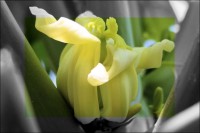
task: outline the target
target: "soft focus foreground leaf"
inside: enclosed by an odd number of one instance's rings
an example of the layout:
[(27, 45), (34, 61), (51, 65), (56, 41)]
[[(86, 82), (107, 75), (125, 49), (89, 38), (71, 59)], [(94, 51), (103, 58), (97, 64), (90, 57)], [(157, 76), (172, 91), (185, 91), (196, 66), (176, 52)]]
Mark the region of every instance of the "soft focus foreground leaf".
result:
[[(16, 41), (15, 45), (19, 45), (20, 47), (24, 47), (20, 56), (22, 55), (21, 60), (25, 61), (23, 62), (25, 66), (23, 72), (24, 72), (25, 80), (33, 105), (35, 110), (36, 114), (45, 115), (51, 114), (51, 110), (55, 116), (55, 112), (61, 112), (60, 113), (60, 115), (67, 115), (66, 109), (65, 109), (64, 102), (55, 87), (42, 67), (38, 59), (35, 54), (30, 45), (19, 28), (12, 15), (6, 5), (7, 4), (3, 4), (3, 10), (2, 10), (5, 15), (3, 15), (3, 18), (4, 22), (10, 22), (8, 23), (3, 23), (7, 28), (8, 31), (13, 31), (11, 32), (10, 33), (10, 37), (11, 39), (13, 35), (14, 36)], [(45, 105), (51, 107), (53, 109), (50, 109), (49, 113), (45, 113), (45, 110), (41, 110), (37, 108), (39, 105), (37, 105), (37, 101), (41, 104), (40, 102), (47, 102)], [(54, 109), (57, 104), (53, 105), (53, 104), (48, 102), (52, 97), (53, 99), (51, 100), (59, 103), (60, 100), (60, 104), (58, 106), (64, 107), (62, 110), (57, 111), (54, 112), (53, 110), (57, 110), (58, 109)], [(43, 100), (39, 99), (41, 98), (45, 98)], [(58, 100), (58, 102), (56, 99), (57, 96)], [(35, 97), (37, 94), (37, 98)], [(40, 106), (44, 106), (44, 105), (40, 105)]]
[[(15, 54), (11, 48), (7, 48), (2, 48), (1, 51), (1, 58), (0, 62), (1, 66), (1, 132), (39, 132), (39, 128), (36, 120), (33, 116), (32, 118), (26, 116), (29, 115), (34, 115), (33, 109), (30, 100), (29, 94), (28, 94), (23, 81), (22, 76), (19, 70), (18, 70), (16, 62), (14, 62), (13, 57)], [(28, 113), (27, 115), (26, 110), (27, 108)], [(26, 97), (26, 102), (25, 100)]]
[(200, 48), (199, 47), (200, 43), (199, 38), (199, 33), (193, 43), (193, 47), (190, 54), (187, 58), (187, 61), (186, 61), (182, 70), (182, 72), (178, 78), (175, 93), (175, 102), (176, 106), (175, 110), (177, 114), (178, 113), (183, 110), (192, 105), (200, 100), (199, 91), (199, 70), (200, 66), (199, 63), (200, 57), (199, 52)]
[(175, 104), (174, 99), (175, 101), (174, 96), (174, 88), (172, 88), (166, 101), (163, 108), (162, 109), (155, 124), (154, 123), (154, 127), (150, 129), (154, 132), (156, 132), (158, 127), (166, 120), (173, 116), (174, 116), (175, 105), (174, 102)]
[(199, 47), (200, 43), (199, 38), (199, 1), (193, 1), (189, 2), (189, 7), (188, 11), (184, 20), (180, 25), (180, 30), (177, 35), (176, 42), (177, 46), (176, 51), (176, 70), (178, 78), (175, 93), (176, 110), (176, 114), (177, 113), (185, 109), (200, 100), (199, 93)]
[(175, 91), (175, 95), (176, 109), (175, 108), (176, 113), (177, 113), (185, 109), (193, 104), (198, 101), (199, 101), (199, 71), (199, 44), (200, 46), (199, 37), (199, 1), (192, 1), (190, 2), (189, 3), (189, 7), (188, 11), (184, 20), (180, 25), (180, 30), (177, 35), (176, 40), (176, 46), (177, 44), (176, 50), (176, 54), (175, 58), (176, 62), (177, 82)]
[[(195, 45), (194, 40), (199, 37), (199, 17), (199, 1), (191, 1), (193, 2), (189, 2), (189, 7), (188, 11), (184, 20), (180, 25), (180, 30), (177, 35), (176, 38), (176, 54), (175, 58), (177, 66), (176, 64), (176, 67), (177, 74), (178, 76), (183, 72), (185, 72), (181, 69), (183, 69), (188, 58), (193, 48), (193, 45)], [(194, 21), (191, 21), (192, 20)]]
[[(67, 109), (66, 111), (65, 106), (66, 106), (63, 100), (53, 84), (52, 83), (47, 74), (43, 69), (39, 61), (34, 53), (34, 52), (28, 43), (29, 42), (25, 42), (25, 63), (25, 70), (24, 75), (25, 73), (25, 79), (27, 86), (27, 87), (30, 92), (32, 98), (33, 106), (35, 106), (35, 110), (37, 115), (40, 116), (67, 116), (68, 114)], [(51, 110), (42, 109), (43, 107), (41, 106), (46, 106)], [(56, 102), (53, 105), (52, 101)], [(51, 101), (48, 100), (51, 99)]]
[[(27, 40), (25, 38), (14, 18), (8, 8), (5, 2), (1, 2), (1, 7), (2, 21), (1, 26), (5, 27), (8, 35), (9, 33), (9, 38), (4, 38), (3, 41), (8, 44), (12, 47), (16, 50), (17, 55), (16, 58), (20, 60), (24, 65), (21, 69), (23, 72), (25, 81), (27, 88), (35, 114), (35, 118), (39, 121), (39, 125), (42, 131), (81, 131), (78, 125), (74, 121), (71, 115), (70, 110), (65, 102), (49, 78), (48, 75), (42, 67), (41, 64)], [(15, 43), (11, 42), (15, 39)], [(15, 49), (16, 46), (19, 47)]]
[[(48, 129), (44, 127), (44, 130), (49, 131), (80, 131), (78, 125), (75, 125), (73, 118), (68, 105), (65, 102), (58, 91), (53, 84), (49, 78), (47, 74), (41, 66), (39, 61), (31, 48), (28, 44), (25, 44), (25, 80), (31, 97), (32, 103), (36, 113), (36, 117), (40, 117), (39, 118), (40, 121), (43, 126), (48, 125)], [(54, 127), (49, 128), (50, 125)], [(71, 127), (64, 126), (67, 125)]]
[(173, 117), (168, 120), (160, 125), (156, 130), (153, 131), (157, 132), (174, 132), (178, 133), (183, 132), (198, 132), (200, 131), (199, 126), (199, 112), (200, 102), (196, 102), (194, 105), (190, 106), (186, 109), (185, 109), (177, 114)]

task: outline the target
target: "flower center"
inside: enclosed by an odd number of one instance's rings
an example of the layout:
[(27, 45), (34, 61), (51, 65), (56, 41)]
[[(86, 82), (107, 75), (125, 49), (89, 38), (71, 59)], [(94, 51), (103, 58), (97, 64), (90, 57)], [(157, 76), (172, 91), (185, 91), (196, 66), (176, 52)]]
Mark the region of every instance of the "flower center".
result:
[(92, 20), (85, 25), (86, 29), (92, 34), (101, 39), (104, 31), (105, 29), (105, 24), (103, 20), (103, 19), (97, 17), (95, 18), (91, 18)]

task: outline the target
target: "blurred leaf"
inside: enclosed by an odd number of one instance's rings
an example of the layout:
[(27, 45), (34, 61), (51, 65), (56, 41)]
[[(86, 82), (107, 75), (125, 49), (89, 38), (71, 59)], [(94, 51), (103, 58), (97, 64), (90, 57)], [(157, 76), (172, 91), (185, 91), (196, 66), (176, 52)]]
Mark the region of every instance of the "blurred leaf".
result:
[[(127, 1), (120, 1), (104, 0), (100, 0), (92, 1), (86, 0), (88, 1), (76, 0), (80, 3), (79, 14), (85, 11), (85, 10), (89, 10), (92, 11), (95, 15), (103, 18), (114, 17), (129, 17), (130, 13), (128, 7), (129, 6)], [(103, 8), (104, 10), (101, 9)], [(124, 10), (121, 10), (122, 9)]]
[(156, 42), (160, 41), (164, 39), (174, 40), (175, 35), (174, 33), (170, 31), (170, 26), (173, 26), (175, 22), (174, 20), (176, 19), (172, 18), (139, 18), (136, 17), (132, 18), (116, 18), (119, 26), (119, 31), (118, 33), (124, 38), (128, 45), (133, 46), (141, 47), (145, 41), (150, 39), (155, 41)]
[(155, 89), (156, 88), (159, 86), (163, 88), (164, 98), (164, 102), (165, 102), (168, 96), (170, 91), (174, 85), (175, 81), (174, 73), (174, 69), (175, 68), (171, 67), (162, 66), (162, 67), (151, 72), (145, 76), (144, 75), (143, 80), (144, 90), (145, 88), (144, 94), (148, 99), (148, 103), (152, 104), (153, 97)]
[(161, 87), (157, 87), (154, 93), (153, 100), (153, 112), (158, 116), (163, 106), (163, 89)]
[[(184, 109), (185, 109), (196, 102), (199, 101), (199, 83), (197, 82), (199, 79), (199, 15), (197, 14), (199, 9), (199, 2), (190, 2), (190, 5), (189, 10), (184, 21), (182, 22), (180, 30), (177, 35), (176, 40), (176, 67), (177, 79), (175, 88), (172, 89), (167, 100), (158, 120), (158, 121), (155, 126), (155, 131), (157, 131), (162, 132), (160, 131), (169, 132), (174, 132), (193, 131), (197, 129), (197, 125), (199, 125), (198, 121), (193, 122), (189, 122), (184, 118), (191, 115), (182, 115), (180, 118), (182, 119), (176, 119), (177, 115), (173, 116), (175, 117), (170, 119), (166, 116), (172, 116), (169, 114), (177, 113)], [(166, 118), (170, 120), (165, 122), (167, 122), (168, 123), (164, 123), (162, 122), (166, 120)], [(160, 127), (158, 131), (156, 128), (160, 126), (161, 124), (161, 129)], [(180, 124), (185, 121), (184, 125)], [(170, 130), (168, 129), (175, 129), (174, 131)], [(162, 127), (162, 124), (166, 126)], [(188, 117), (191, 121), (190, 117)], [(176, 121), (174, 124), (174, 120)], [(172, 113), (169, 112), (174, 112)], [(181, 122), (179, 123), (176, 122)]]
[(143, 18), (141, 22), (143, 23), (141, 24), (143, 28), (143, 35), (144, 41), (150, 39), (157, 41), (155, 42), (160, 41), (164, 39), (174, 40), (174, 33), (169, 30), (170, 26), (173, 26), (175, 23), (175, 19), (173, 18)]
[(182, 111), (173, 117), (169, 119), (157, 127), (156, 132), (174, 132), (178, 133), (183, 132), (198, 132), (200, 131), (199, 126), (199, 112), (200, 102), (198, 102), (188, 108)]
[[(47, 73), (45, 72), (36, 56), (33, 51), (31, 47), (29, 46), (28, 42), (25, 42), (25, 71), (24, 73), (26, 84), (30, 94), (31, 94), (32, 103), (36, 112), (37, 115), (40, 116), (67, 116), (69, 112), (67, 111), (66, 106), (66, 105), (58, 92), (53, 84), (49, 78)], [(47, 110), (43, 107), (50, 108)], [(49, 99), (51, 99), (51, 103), (49, 100)], [(52, 101), (54, 101), (54, 105), (52, 102)]]
[(122, 36), (122, 37), (125, 41), (127, 44), (128, 45), (133, 47), (135, 43), (134, 44), (133, 31), (134, 31), (136, 30), (132, 30), (132, 25), (131, 20), (133, 19), (124, 17), (118, 17), (120, 18), (116, 18), (116, 19), (118, 26), (118, 34)]
[[(70, 108), (63, 99), (62, 97), (51, 81), (48, 75), (42, 67), (38, 59), (29, 43), (26, 39), (15, 20), (5, 2), (1, 2), (1, 10), (3, 22), (2, 21), (1, 26), (6, 27), (7, 33), (9, 33), (9, 38), (4, 38), (4, 42), (6, 43), (16, 51), (16, 55), (19, 56), (25, 67), (22, 68), (27, 90), (30, 96), (31, 103), (33, 107), (35, 114), (33, 117), (37, 119), (40, 127), (42, 131), (75, 131), (80, 132), (81, 130), (79, 126), (75, 121), (70, 110)], [(12, 44), (12, 39), (14, 39), (16, 43)]]
[(180, 25), (180, 30), (177, 35), (176, 38), (176, 42), (175, 40), (176, 46), (176, 71), (178, 76), (185, 71), (181, 70), (183, 69), (188, 58), (192, 52), (193, 47), (196, 47), (192, 45), (195, 45), (194, 40), (197, 38), (199, 38), (199, 19), (199, 1), (193, 1), (189, 2), (189, 8), (184, 20), (183, 21)]
[(142, 39), (143, 28), (141, 24), (142, 20), (142, 18), (132, 18), (131, 21), (133, 33), (133, 36), (132, 36), (134, 39), (134, 46), (138, 47), (143, 46), (143, 37)]
[(163, 39), (168, 39), (173, 41), (175, 36), (173, 32), (169, 31), (170, 26), (173, 26), (175, 23), (176, 19), (175, 14), (172, 9), (169, 3), (169, 1), (138, 1), (139, 11), (140, 9), (140, 15), (142, 18), (141, 23), (143, 38), (143, 42), (144, 42), (149, 39), (154, 40), (156, 41), (154, 42), (160, 41)]
[[(36, 119), (27, 117), (26, 110), (26, 106), (28, 110), (28, 111), (30, 115), (34, 115), (33, 109), (31, 104), (30, 103), (30, 98), (24, 85), (24, 83), (20, 71), (18, 70), (16, 62), (14, 62), (13, 57), (15, 54), (11, 48), (10, 47), (8, 48), (10, 49), (6, 48), (1, 49), (1, 59), (0, 63), (1, 65), (1, 132), (39, 132), (39, 128)], [(25, 100), (26, 97), (26, 102)]]
[(154, 126), (152, 130), (154, 131), (152, 132), (156, 132), (158, 127), (165, 121), (171, 117), (174, 116), (174, 110), (175, 104), (174, 100), (175, 102), (174, 95), (174, 88), (172, 88), (166, 101), (163, 108), (162, 109)]
[(175, 93), (176, 113), (178, 113), (183, 110), (192, 105), (200, 100), (199, 91), (199, 70), (200, 66), (199, 63), (200, 57), (199, 53), (200, 47), (199, 33), (196, 37), (196, 38), (192, 44), (192, 48), (190, 53), (189, 56), (188, 56), (183, 68), (182, 71), (178, 77)]
[(46, 49), (45, 44), (42, 43), (42, 41), (35, 41), (35, 43), (33, 43), (32, 47), (34, 50), (39, 59), (40, 59), (41, 63), (44, 63), (44, 67), (48, 73), (50, 70), (53, 70), (55, 73), (56, 71), (57, 70), (53, 64), (53, 63)]
[(138, 1), (140, 12), (141, 17), (145, 17), (148, 18), (150, 17), (153, 18), (151, 17), (162, 18), (160, 17), (164, 18), (162, 17), (166, 18), (171, 17), (175, 18), (175, 14), (172, 9), (169, 3), (169, 1), (146, 1), (142, 0), (144, 1)]
[(143, 28), (141, 24), (142, 15), (140, 9), (141, 11), (141, 7), (139, 5), (139, 1), (128, 1), (130, 15), (129, 18), (131, 18), (131, 23), (132, 29), (130, 26), (129, 30), (132, 30), (132, 37), (134, 41), (134, 46), (139, 47), (137, 46), (142, 46), (143, 40), (142, 41), (142, 36)]
[(127, 44), (128, 45), (133, 47), (136, 46), (140, 46), (144, 45), (142, 43), (142, 29), (140, 21), (141, 21), (141, 18), (132, 18), (118, 17), (120, 18), (116, 18), (118, 24), (118, 28), (119, 28), (118, 34), (121, 35)]

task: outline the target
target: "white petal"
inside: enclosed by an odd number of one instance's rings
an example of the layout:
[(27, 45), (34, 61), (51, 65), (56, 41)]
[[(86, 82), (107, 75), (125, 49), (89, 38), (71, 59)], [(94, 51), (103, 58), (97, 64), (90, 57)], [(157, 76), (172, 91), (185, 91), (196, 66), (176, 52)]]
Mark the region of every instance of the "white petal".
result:
[(102, 84), (107, 82), (109, 79), (108, 73), (107, 72), (104, 66), (100, 63), (98, 63), (98, 64), (95, 68), (94, 67), (88, 75), (88, 81), (91, 85), (96, 86), (102, 85)]

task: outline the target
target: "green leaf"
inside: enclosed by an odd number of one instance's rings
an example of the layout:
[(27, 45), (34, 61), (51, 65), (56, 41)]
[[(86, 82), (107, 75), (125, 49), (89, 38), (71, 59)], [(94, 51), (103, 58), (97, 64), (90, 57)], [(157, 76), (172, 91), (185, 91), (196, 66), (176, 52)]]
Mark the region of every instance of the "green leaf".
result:
[(53, 65), (53, 61), (52, 61), (50, 56), (46, 48), (44, 43), (41, 41), (35, 41), (32, 45), (33, 50), (34, 48), (35, 53), (39, 59), (42, 64), (43, 61), (44, 65), (44, 66), (47, 72), (50, 72), (48, 71), (53, 70), (55, 73), (57, 70), (54, 64)]
[(171, 67), (162, 66), (162, 67), (153, 71), (149, 73), (143, 77), (144, 92), (145, 98), (146, 96), (148, 98), (148, 102), (149, 104), (153, 103), (153, 98), (152, 98), (154, 94), (155, 88), (157, 88), (159, 86), (163, 88), (164, 98), (164, 102), (165, 102), (168, 96), (171, 89), (173, 88), (175, 81), (174, 69), (175, 68)]
[(137, 47), (143, 46), (143, 40), (142, 36), (143, 30), (142, 23), (141, 23), (143, 18), (131, 18), (131, 22), (132, 26), (133, 34), (132, 36), (134, 40), (134, 46), (138, 46)]
[(46, 116), (50, 117), (57, 116), (68, 116), (69, 114), (69, 109), (67, 109), (67, 106), (62, 98), (60, 94), (51, 81), (48, 75), (42, 67), (40, 63), (33, 50), (26, 40), (25, 39), (24, 45), (25, 43), (25, 51), (24, 49), (25, 55), (24, 54), (25, 60), (25, 70), (24, 72), (25, 80), (28, 90), (30, 94), (31, 100), (37, 116)]
[(132, 30), (132, 25), (131, 20), (132, 20), (131, 18), (119, 17), (120, 18), (116, 18), (118, 26), (119, 29), (118, 34), (121, 35), (124, 40), (125, 40), (126, 44), (133, 47), (135, 43), (134, 42), (133, 33), (134, 30)]
[[(24, 35), (6, 4), (5, 1), (1, 2), (2, 26), (5, 28), (9, 37), (4, 38), (4, 42), (14, 49), (16, 53), (15, 58), (20, 67), (24, 77), (26, 88), (27, 86), (27, 91), (30, 97), (31, 103), (33, 107), (35, 114), (34, 118), (36, 118), (42, 131), (72, 131), (81, 132), (79, 125), (75, 122), (70, 111), (70, 107), (66, 103), (56, 88), (51, 81), (48, 75), (41, 65), (39, 59), (38, 59), (29, 43), (26, 39)], [(21, 64), (19, 63), (23, 63), (23, 67)]]
[(162, 108), (163, 104), (163, 89), (161, 87), (157, 87), (154, 93), (153, 100), (153, 110), (155, 114), (159, 115), (160, 112)]
[(158, 121), (160, 119), (161, 121), (165, 120), (162, 118), (168, 118), (173, 116), (175, 112), (175, 103), (174, 90), (176, 89), (172, 88), (170, 92), (164, 105), (159, 115), (158, 116)]

